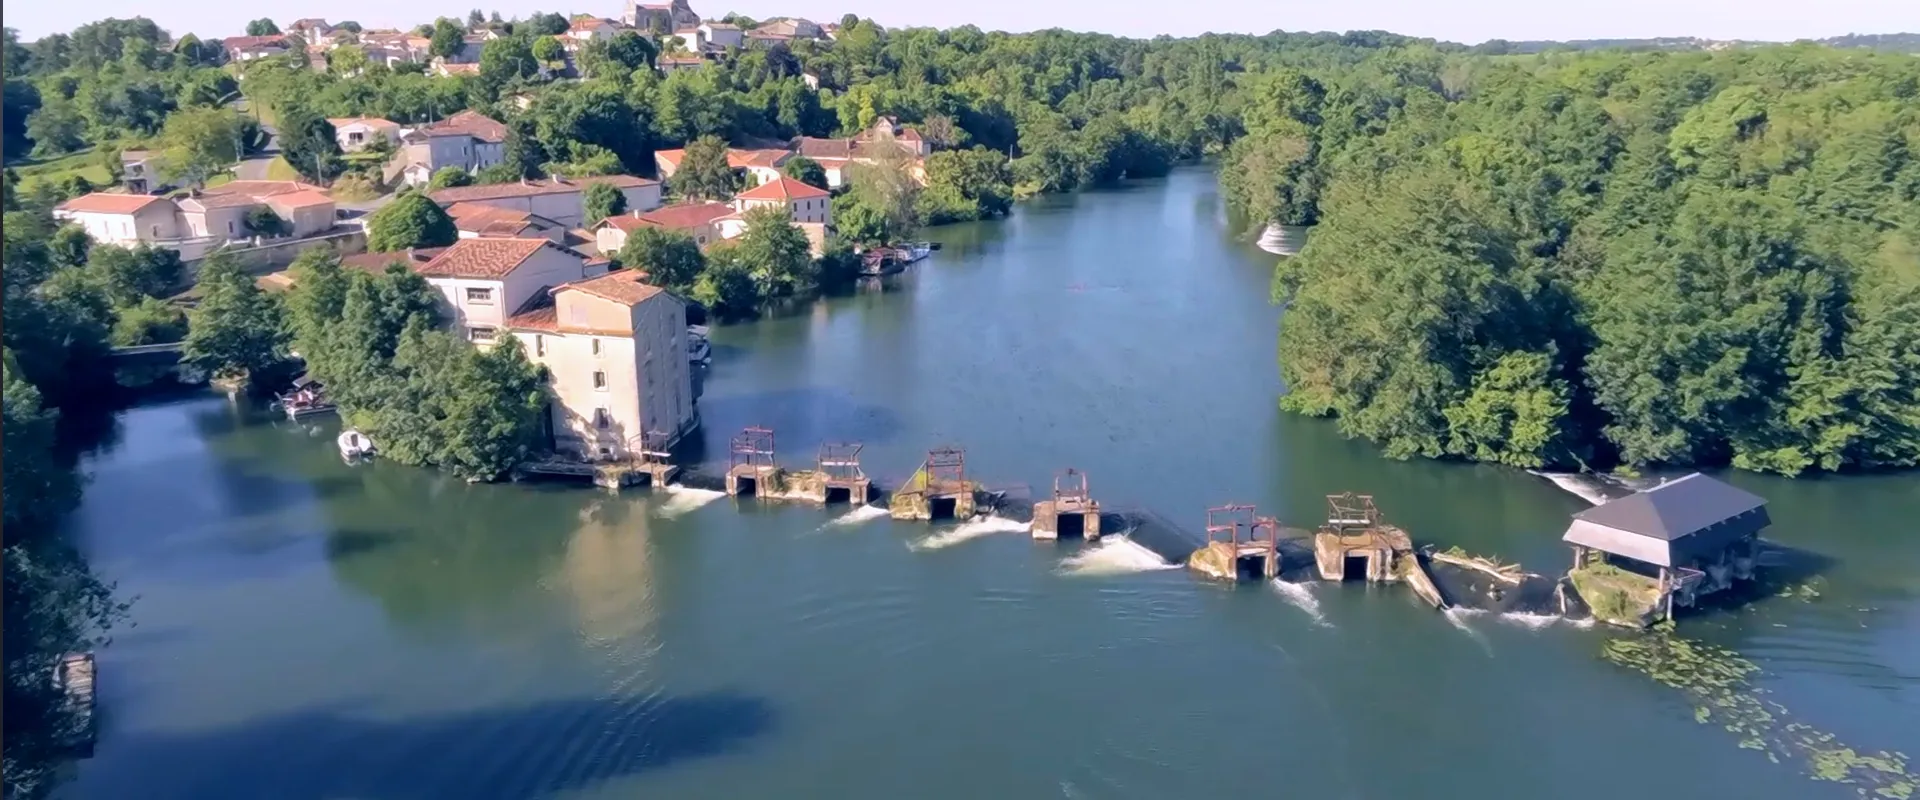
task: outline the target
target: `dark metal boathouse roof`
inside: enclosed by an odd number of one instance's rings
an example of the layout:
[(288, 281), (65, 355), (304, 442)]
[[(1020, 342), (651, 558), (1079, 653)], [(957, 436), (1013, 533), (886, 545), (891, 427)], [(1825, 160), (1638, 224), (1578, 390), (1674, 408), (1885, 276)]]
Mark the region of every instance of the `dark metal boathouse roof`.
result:
[(1562, 541), (1665, 567), (1680, 566), (1698, 557), (1709, 557), (1736, 540), (1752, 535), (1771, 524), (1762, 498), (1696, 472), (1682, 478), (1608, 502), (1576, 514)]

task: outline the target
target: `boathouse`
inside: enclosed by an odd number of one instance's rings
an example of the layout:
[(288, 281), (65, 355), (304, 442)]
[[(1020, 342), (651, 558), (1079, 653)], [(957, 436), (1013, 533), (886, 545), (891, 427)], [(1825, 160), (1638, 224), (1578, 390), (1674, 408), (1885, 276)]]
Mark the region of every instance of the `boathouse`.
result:
[(1672, 617), (1674, 606), (1692, 606), (1698, 597), (1727, 589), (1735, 579), (1752, 579), (1759, 532), (1771, 524), (1763, 499), (1713, 478), (1697, 473), (1590, 508), (1575, 515), (1563, 538), (1574, 549), (1574, 567), (1568, 577), (1597, 617), (1611, 622), (1642, 625)]

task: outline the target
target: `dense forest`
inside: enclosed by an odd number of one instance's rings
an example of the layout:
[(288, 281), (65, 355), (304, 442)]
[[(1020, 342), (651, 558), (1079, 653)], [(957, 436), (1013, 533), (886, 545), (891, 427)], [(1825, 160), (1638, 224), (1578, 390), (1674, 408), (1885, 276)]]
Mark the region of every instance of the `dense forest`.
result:
[(1288, 410), (1336, 417), (1343, 431), (1376, 441), (1392, 456), (1458, 457), (1530, 467), (1718, 465), (1781, 473), (1913, 467), (1920, 458), (1920, 59), (1802, 46), (1677, 55), (1596, 53), (1485, 60), (1412, 52), (1378, 55), (1348, 71), (1275, 71), (1247, 82), (1244, 138), (1234, 144), (1223, 176), (1236, 203), (1254, 217), (1315, 226), (1304, 251), (1278, 269), (1275, 295), (1288, 305), (1279, 339)]
[[(334, 374), (366, 373), (400, 387), (464, 384), (527, 388), (530, 378), (512, 358), (460, 358), (424, 329), (430, 315), (380, 301), (420, 294), (405, 276), (341, 276), (333, 263), (309, 262), (313, 287), (291, 298), (262, 296), (229, 264), (201, 270), (205, 301), (190, 319), (159, 298), (182, 269), (165, 251), (98, 247), (51, 224), (51, 205), (113, 179), (121, 148), (156, 148), (170, 177), (199, 181), (260, 143), (261, 122), (277, 125), (291, 167), (345, 195), (361, 177), (333, 143), (327, 117), (378, 116), (413, 125), (476, 108), (508, 123), (508, 163), (490, 174), (435, 179), (497, 181), (548, 174), (652, 173), (655, 149), (689, 147), (689, 157), (798, 136), (849, 135), (887, 114), (919, 127), (936, 146), (924, 191), (868, 183), (834, 202), (843, 235), (883, 238), (906, 226), (1004, 214), (1012, 198), (1162, 175), (1178, 163), (1218, 160), (1228, 201), (1244, 220), (1315, 226), (1304, 251), (1276, 270), (1285, 408), (1325, 416), (1397, 457), (1449, 457), (1530, 466), (1725, 464), (1781, 473), (1920, 465), (1920, 58), (1806, 44), (1696, 52), (1561, 51), (1518, 56), (1526, 47), (1462, 47), (1374, 32), (1134, 40), (1059, 31), (891, 30), (848, 16), (837, 39), (734, 53), (718, 65), (664, 75), (651, 66), (665, 45), (632, 33), (586, 48), (564, 75), (546, 38), (567, 20), (551, 13), (523, 21), (479, 21), (507, 35), (484, 50), (477, 75), (432, 77), (416, 64), (389, 69), (344, 46), (312, 65), (305, 50), (234, 66), (216, 43), (167, 34), (146, 20), (106, 20), (30, 43), (4, 36), (5, 266), (6, 785), (31, 788), (52, 762), (60, 714), (44, 672), (55, 654), (84, 647), (119, 610), (54, 530), (79, 485), (56, 437), (56, 418), (112, 395), (100, 355), (112, 344), (186, 338), (192, 360), (214, 371), (267, 367), (297, 341)], [(702, 254), (678, 238), (643, 236), (614, 257), (721, 307), (826, 279), (778, 237)], [(484, 477), (510, 456), (491, 442), (421, 443), (411, 457)], [(520, 431), (526, 415), (468, 409), (499, 431)], [(92, 166), (26, 182), (13, 173), (76, 160)], [(367, 398), (362, 414), (400, 419), (415, 408)], [(376, 331), (359, 347), (343, 346), (334, 325)], [(454, 21), (425, 26), (444, 40)]]

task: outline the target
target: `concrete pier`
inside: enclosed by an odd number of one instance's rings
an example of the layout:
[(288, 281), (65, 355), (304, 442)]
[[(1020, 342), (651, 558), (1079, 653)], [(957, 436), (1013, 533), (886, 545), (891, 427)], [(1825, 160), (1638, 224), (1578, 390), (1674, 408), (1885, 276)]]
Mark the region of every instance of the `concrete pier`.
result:
[(1034, 504), (1031, 532), (1033, 539), (1051, 540), (1078, 537), (1088, 540), (1097, 540), (1102, 532), (1100, 504), (1090, 497), (1085, 474), (1070, 468), (1055, 477), (1054, 498)]
[(748, 427), (731, 440), (729, 452), (729, 468), (725, 476), (725, 491), (731, 496), (754, 495), (781, 495), (785, 490), (780, 468), (776, 465), (774, 432), (769, 428)]
[(902, 520), (968, 519), (977, 512), (976, 486), (965, 478), (964, 451), (953, 447), (942, 447), (930, 451), (927, 459), (902, 488), (894, 493), (888, 505), (892, 518)]
[(1280, 546), (1281, 528), (1276, 518), (1257, 515), (1252, 505), (1227, 505), (1208, 509), (1206, 533), (1208, 542), (1189, 556), (1186, 563), (1190, 569), (1213, 578), (1236, 581), (1246, 577), (1269, 580), (1279, 576), (1284, 568), (1284, 556)]

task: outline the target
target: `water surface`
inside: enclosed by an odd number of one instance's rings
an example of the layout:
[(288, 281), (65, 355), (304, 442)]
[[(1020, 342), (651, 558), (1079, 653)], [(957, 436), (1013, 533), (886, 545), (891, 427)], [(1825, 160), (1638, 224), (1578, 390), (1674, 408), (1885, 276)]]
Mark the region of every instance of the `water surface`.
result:
[[(1769, 798), (1850, 797), (1850, 790), (1803, 779), (1803, 764), (1770, 764), (1716, 728), (1696, 724), (1686, 697), (1595, 657), (1609, 632), (1495, 616), (1436, 615), (1403, 590), (1344, 585), (1223, 587), (1153, 564), (1121, 546), (1035, 543), (1010, 525), (937, 528), (694, 493), (617, 495), (544, 485), (477, 486), (384, 462), (347, 468), (333, 451), (331, 422), (295, 426), (207, 396), (126, 411), (115, 442), (88, 462), (94, 479), (74, 523), (94, 563), (135, 602), (134, 621), (100, 657), (102, 738), (67, 793), (85, 798), (976, 797), (1152, 798), (1282, 794), (1327, 798), (1536, 797), (1615, 799), (1630, 786), (1671, 796)], [(887, 289), (819, 303), (791, 316), (716, 330), (697, 459), (724, 464), (728, 437), (747, 424), (775, 428), (783, 462), (806, 464), (820, 441), (863, 441), (868, 472), (896, 485), (935, 444), (964, 445), (970, 475), (996, 486), (1045, 492), (1058, 468), (1086, 469), (1097, 498), (1198, 525), (1207, 505), (1248, 501), (1298, 527), (1315, 523), (1327, 492), (1365, 491), (1414, 536), (1559, 571), (1568, 558), (1557, 537), (1582, 501), (1529, 474), (1494, 467), (1387, 461), (1323, 423), (1279, 414), (1270, 256), (1229, 235), (1211, 176), (1190, 170), (1128, 189), (1026, 204), (1008, 221), (933, 230), (946, 248)], [(1920, 540), (1911, 535), (1920, 497), (1913, 477), (1790, 481), (1734, 478), (1772, 500), (1773, 537), (1822, 557), (1818, 600), (1773, 600), (1688, 620), (1685, 633), (1738, 648), (1766, 668), (1765, 686), (1802, 718), (1863, 748), (1920, 750)]]

